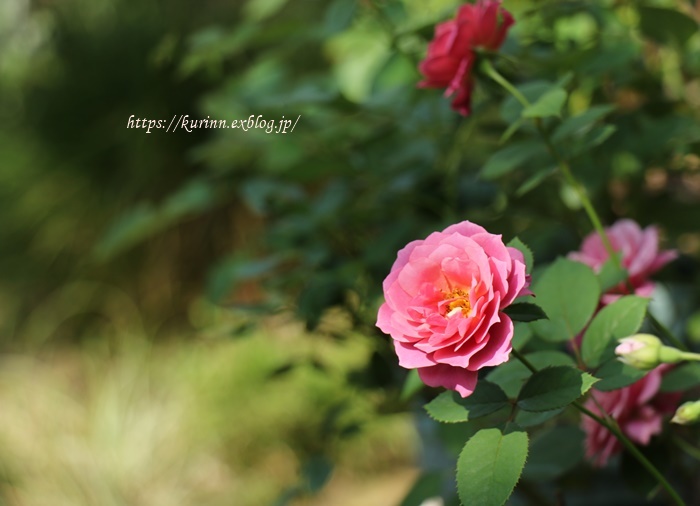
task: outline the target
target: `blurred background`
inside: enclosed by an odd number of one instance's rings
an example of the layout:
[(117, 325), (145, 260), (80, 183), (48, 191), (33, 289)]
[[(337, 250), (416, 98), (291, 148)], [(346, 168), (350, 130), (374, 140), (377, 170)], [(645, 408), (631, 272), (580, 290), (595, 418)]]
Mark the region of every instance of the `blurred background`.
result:
[[(433, 424), (420, 409), (431, 394), (398, 368), (389, 340), (374, 327), (383, 280), (401, 246), (466, 218), (508, 239), (517, 235), (534, 250), (536, 262), (547, 262), (578, 247), (589, 226), (571, 189), (553, 174), (554, 165), (543, 151), (498, 178), (479, 173), (513, 120), (513, 104), (497, 86), (482, 80), (477, 88), (473, 115), (465, 119), (451, 111), (440, 90), (417, 90), (418, 66), (436, 23), (452, 16), (460, 2), (444, 0), (147, 0), (1, 0), (0, 17), (0, 505), (418, 505), (439, 494), (454, 502), (453, 460), (472, 429)], [(570, 91), (567, 115), (601, 106), (597, 125), (569, 133), (570, 159), (608, 224), (623, 216), (661, 226), (664, 247), (677, 247), (683, 256), (660, 275), (659, 314), (690, 340), (700, 341), (700, 314), (697, 310), (700, 200), (700, 37), (697, 32), (698, 7), (687, 1), (594, 1), (504, 0), (517, 22), (504, 46), (499, 68), (515, 83), (527, 82), (532, 91), (560, 80)], [(300, 118), (293, 133), (200, 129), (172, 132), (126, 128), (129, 117), (167, 120), (185, 113), (194, 119)], [(547, 504), (538, 486), (573, 468), (540, 469), (534, 456), (513, 504)], [(581, 465), (573, 472), (583, 484), (594, 479)]]

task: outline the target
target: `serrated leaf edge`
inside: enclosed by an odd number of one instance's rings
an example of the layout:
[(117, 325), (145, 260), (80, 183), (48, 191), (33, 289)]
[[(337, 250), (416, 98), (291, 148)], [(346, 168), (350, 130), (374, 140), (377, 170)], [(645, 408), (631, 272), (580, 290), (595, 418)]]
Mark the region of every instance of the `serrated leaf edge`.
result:
[[(549, 366), (539, 370), (538, 374), (549, 369), (568, 367), (582, 373), (582, 380), (587, 376), (593, 380), (581, 393), (577, 398), (570, 402), (545, 409), (527, 409), (520, 406), (519, 400), (516, 400), (516, 406), (521, 410), (534, 413), (539, 413), (564, 408), (568, 406), (583, 396), (592, 388), (594, 384), (601, 380), (589, 373), (581, 370), (575, 367), (564, 365), (559, 365), (555, 366)], [(521, 388), (521, 392), (530, 380), (532, 377), (531, 375), (523, 384)], [(582, 381), (582, 385), (586, 383)]]
[[(522, 475), (527, 463), (530, 453), (530, 439), (526, 430), (515, 431), (518, 432), (522, 432), (526, 438), (526, 448), (525, 457), (518, 478), (513, 485), (505, 499), (500, 506), (504, 506), (513, 493), (518, 484), (522, 478)], [(458, 478), (460, 466), (460, 458), (470, 440), (477, 434), (483, 430), (490, 430), (488, 429), (482, 429), (468, 439), (458, 456), (455, 477), (455, 483), (458, 494), (459, 501), (461, 506), (471, 506), (465, 504), (459, 496), (459, 485)], [(503, 440), (508, 434), (503, 434), (502, 430), (496, 428), (501, 434)], [(500, 449), (500, 442), (499, 447)]]

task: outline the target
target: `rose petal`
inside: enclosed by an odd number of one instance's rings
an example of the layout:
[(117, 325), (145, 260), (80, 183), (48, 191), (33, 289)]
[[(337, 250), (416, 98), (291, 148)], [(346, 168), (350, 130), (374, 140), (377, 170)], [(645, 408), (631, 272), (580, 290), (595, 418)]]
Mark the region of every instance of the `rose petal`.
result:
[(399, 365), (405, 368), (411, 369), (432, 366), (436, 364), (435, 360), (430, 359), (428, 355), (409, 344), (401, 342), (395, 340), (394, 343), (395, 350), (399, 359)]
[(462, 397), (466, 397), (472, 394), (476, 386), (478, 375), (476, 372), (469, 371), (465, 369), (443, 365), (435, 365), (437, 366), (419, 368), (418, 373), (422, 381), (427, 385), (433, 387), (443, 387), (448, 389), (457, 391)]

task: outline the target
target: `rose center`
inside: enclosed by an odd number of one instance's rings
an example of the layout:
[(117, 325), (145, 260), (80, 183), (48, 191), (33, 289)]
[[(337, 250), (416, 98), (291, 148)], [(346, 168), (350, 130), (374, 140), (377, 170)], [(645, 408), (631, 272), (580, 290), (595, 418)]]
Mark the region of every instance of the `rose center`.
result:
[(446, 305), (446, 317), (451, 317), (461, 312), (463, 316), (468, 317), (471, 309), (471, 305), (469, 300), (468, 293), (460, 289), (454, 289), (445, 297), (445, 301), (448, 301)]

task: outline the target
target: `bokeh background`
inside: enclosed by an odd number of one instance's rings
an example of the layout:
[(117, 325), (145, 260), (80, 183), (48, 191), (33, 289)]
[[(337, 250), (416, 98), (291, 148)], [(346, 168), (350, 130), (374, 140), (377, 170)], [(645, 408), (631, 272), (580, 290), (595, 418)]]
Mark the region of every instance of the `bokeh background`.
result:
[[(412, 505), (450, 489), (455, 455), (469, 435), (468, 430), (431, 423), (420, 407), (433, 393), (406, 382), (387, 339), (374, 326), (383, 281), (400, 247), (458, 220), (469, 219), (508, 239), (517, 235), (534, 250), (536, 262), (547, 262), (576, 248), (590, 228), (572, 190), (556, 176), (546, 153), (535, 153), (502, 177), (485, 177), (481, 171), (513, 119), (514, 102), (484, 79), (477, 88), (473, 115), (464, 119), (453, 112), (439, 90), (417, 90), (418, 64), (438, 22), (451, 17), (460, 2), (441, 0), (146, 0), (1, 0), (0, 17), (0, 505)], [(678, 248), (683, 256), (662, 273), (656, 311), (681, 335), (699, 341), (698, 278), (700, 199), (700, 46), (698, 6), (686, 1), (596, 1), (504, 0), (517, 21), (502, 51), (501, 69), (514, 83), (527, 82), (532, 94), (558, 80), (571, 91), (566, 111), (573, 115), (599, 106), (600, 124), (570, 133), (568, 155), (607, 223), (624, 216), (661, 226), (664, 246)], [(167, 120), (180, 114), (228, 121), (262, 115), (265, 119), (300, 118), (293, 133), (236, 130), (150, 131), (126, 128), (129, 117)], [(547, 504), (541, 484), (553, 475), (535, 459), (513, 499), (517, 504)], [(568, 477), (580, 494), (605, 486), (610, 504), (623, 504), (604, 480), (579, 464)]]

